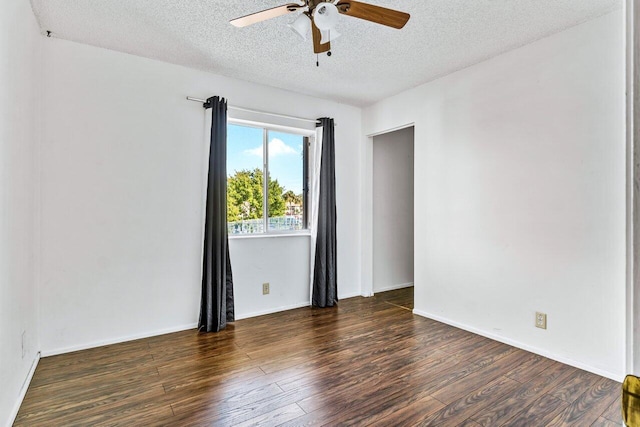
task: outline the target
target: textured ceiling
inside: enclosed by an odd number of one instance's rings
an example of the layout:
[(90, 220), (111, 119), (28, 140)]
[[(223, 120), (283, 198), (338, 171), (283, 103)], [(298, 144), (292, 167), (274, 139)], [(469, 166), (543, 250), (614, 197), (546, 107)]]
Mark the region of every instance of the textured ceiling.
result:
[(43, 32), (49, 30), (56, 37), (159, 60), (359, 106), (363, 106), (517, 47), (622, 7), (622, 0), (369, 0), (367, 2), (408, 12), (412, 17), (403, 30), (396, 30), (342, 15), (336, 29), (343, 35), (332, 43), (332, 57), (320, 56), (320, 67), (316, 67), (311, 41), (304, 42), (285, 25), (297, 15), (284, 16), (243, 28), (235, 28), (227, 22), (231, 19), (285, 3), (279, 0), (32, 0), (33, 8)]

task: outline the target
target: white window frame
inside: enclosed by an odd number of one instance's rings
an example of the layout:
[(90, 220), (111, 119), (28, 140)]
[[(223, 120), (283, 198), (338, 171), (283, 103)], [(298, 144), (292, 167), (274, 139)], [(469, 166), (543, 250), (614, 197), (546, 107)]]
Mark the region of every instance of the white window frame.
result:
[[(238, 234), (228, 234), (228, 239), (262, 238), (269, 237), (310, 236), (310, 228), (307, 202), (311, 199), (309, 157), (310, 147), (314, 142), (315, 138), (315, 130), (277, 125), (268, 123), (247, 120), (227, 117), (227, 125), (232, 124), (242, 126), (255, 128), (263, 130), (263, 163), (262, 167), (263, 175), (263, 223), (264, 233)], [(269, 207), (268, 198), (268, 178), (269, 164), (268, 137), (269, 131), (288, 133), (302, 136), (308, 138), (308, 146), (303, 149), (307, 149), (307, 157), (302, 161), (307, 163), (306, 168), (303, 164), (303, 171), (307, 171), (306, 181), (302, 186), (306, 186), (306, 198), (304, 194), (305, 188), (303, 188), (303, 193), (305, 216), (306, 222), (303, 229), (299, 230), (269, 230), (269, 222), (268, 211)]]

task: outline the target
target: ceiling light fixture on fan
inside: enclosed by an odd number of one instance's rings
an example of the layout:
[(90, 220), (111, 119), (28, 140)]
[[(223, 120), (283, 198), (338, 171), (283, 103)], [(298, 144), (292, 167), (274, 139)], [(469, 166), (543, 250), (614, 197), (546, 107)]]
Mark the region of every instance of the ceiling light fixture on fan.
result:
[(291, 3), (244, 16), (230, 21), (231, 24), (237, 27), (242, 27), (301, 10), (302, 14), (288, 25), (305, 41), (310, 27), (312, 33), (314, 53), (318, 54), (326, 52), (330, 56), (330, 42), (341, 35), (334, 29), (340, 14), (365, 20), (398, 29), (402, 29), (409, 19), (410, 14), (353, 0), (304, 0), (304, 4)]
[(288, 24), (289, 29), (290, 28), (297, 34), (301, 37), (303, 41), (307, 41), (307, 36), (311, 28), (310, 23), (310, 18), (306, 14), (302, 13), (292, 22)]
[(325, 1), (315, 7), (312, 13), (312, 21), (321, 32), (321, 39), (320, 43), (325, 44), (340, 36), (334, 28), (338, 21), (339, 13), (338, 9), (333, 3)]

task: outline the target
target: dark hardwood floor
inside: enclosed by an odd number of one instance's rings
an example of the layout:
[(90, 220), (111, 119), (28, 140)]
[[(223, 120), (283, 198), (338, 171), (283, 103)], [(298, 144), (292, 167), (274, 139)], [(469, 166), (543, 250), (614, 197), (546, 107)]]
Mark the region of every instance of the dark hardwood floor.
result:
[(41, 359), (16, 421), (15, 426), (73, 426), (77, 425), (170, 426), (255, 426), (346, 425), (401, 426), (425, 425), (460, 426), (620, 426), (620, 383), (412, 314), (412, 288), (378, 294), (372, 298), (356, 298), (340, 301), (337, 307), (326, 309), (300, 309), (239, 321), (217, 334), (200, 334), (193, 330)]

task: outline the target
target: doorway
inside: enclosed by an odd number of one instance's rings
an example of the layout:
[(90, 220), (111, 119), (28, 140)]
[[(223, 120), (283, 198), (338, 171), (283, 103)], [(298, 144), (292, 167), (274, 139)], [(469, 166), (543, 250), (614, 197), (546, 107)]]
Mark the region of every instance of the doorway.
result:
[(372, 186), (373, 264), (373, 293), (405, 308), (413, 309), (414, 259), (414, 127), (409, 127), (373, 137), (372, 164), (373, 179)]

